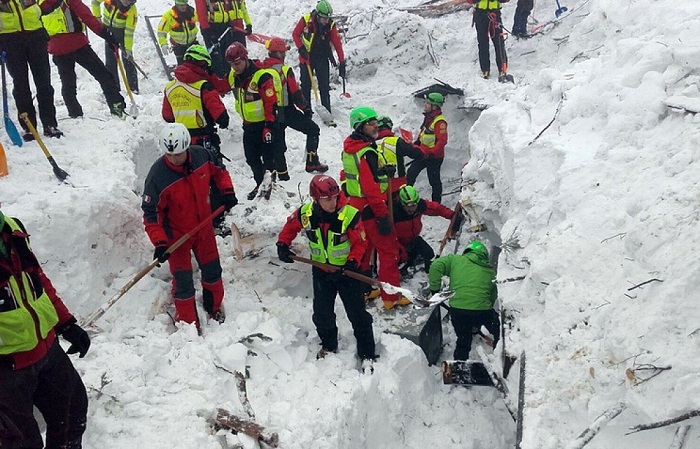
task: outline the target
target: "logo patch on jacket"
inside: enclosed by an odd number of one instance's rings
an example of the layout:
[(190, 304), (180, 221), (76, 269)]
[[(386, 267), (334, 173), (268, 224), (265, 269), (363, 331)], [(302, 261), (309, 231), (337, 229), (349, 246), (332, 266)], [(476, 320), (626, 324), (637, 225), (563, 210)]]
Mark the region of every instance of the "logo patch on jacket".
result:
[(265, 95), (268, 97), (272, 97), (274, 94), (274, 89), (270, 88), (267, 88), (265, 92)]

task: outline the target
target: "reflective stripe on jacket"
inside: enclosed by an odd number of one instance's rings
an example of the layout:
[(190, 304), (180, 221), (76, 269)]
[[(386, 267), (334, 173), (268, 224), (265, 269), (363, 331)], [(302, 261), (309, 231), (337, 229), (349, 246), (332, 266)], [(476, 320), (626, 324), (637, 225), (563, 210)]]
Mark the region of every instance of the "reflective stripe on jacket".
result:
[(324, 238), (322, 229), (317, 225), (314, 226), (312, 218), (313, 212), (313, 203), (311, 202), (303, 205), (300, 211), (301, 224), (309, 240), (310, 248), (310, 252), (312, 260), (337, 266), (341, 266), (346, 263), (351, 250), (351, 243), (347, 233), (348, 228), (359, 211), (354, 207), (347, 205), (343, 206), (338, 212), (338, 219), (341, 224), (340, 230), (336, 231), (331, 227), (327, 231), (325, 238)]
[(201, 80), (191, 83), (187, 83), (174, 79), (166, 84), (165, 90), (165, 94), (171, 106), (175, 121), (184, 125), (188, 130), (205, 128), (207, 124), (204, 114), (204, 109), (201, 92), (202, 86), (207, 80)]
[(501, 9), (501, 0), (479, 0), (477, 1), (473, 1), (474, 7), (481, 10), (496, 10)]
[(0, 3), (0, 34), (5, 34), (23, 31), (32, 31), (40, 29), (43, 27), (41, 20), (42, 11), (38, 4), (32, 0), (24, 2), (20, 0), (8, 0)]
[(252, 23), (244, 0), (222, 0), (218, 1), (206, 0), (207, 10), (210, 16), (209, 23), (229, 23), (235, 20), (242, 20), (247, 25), (251, 25)]
[[(344, 189), (348, 196), (357, 197), (364, 197), (359, 179), (360, 173), (359, 165), (366, 152), (373, 152), (378, 154), (378, 159), (382, 160), (377, 150), (370, 146), (366, 146), (355, 153), (349, 153), (345, 151), (342, 154), (342, 160), (345, 179), (344, 180)], [(376, 177), (382, 193), (386, 192), (388, 185), (388, 177), (384, 174), (378, 174)]]
[(422, 127), (419, 132), (418, 139), (422, 145), (424, 145), (429, 148), (434, 148), (436, 143), (435, 134), (435, 126), (437, 122), (442, 121), (446, 121), (445, 117), (441, 114), (434, 118), (428, 127)]
[[(27, 272), (23, 264), (21, 273), (0, 268), (0, 355), (5, 355), (32, 350), (44, 339), (59, 321), (58, 314), (48, 294), (45, 292), (38, 274)], [(17, 248), (20, 258), (30, 259), (38, 267), (38, 263), (32, 251), (27, 237), (20, 239), (15, 239), (13, 243)], [(14, 219), (6, 216), (5, 221), (13, 233), (17, 232), (25, 233)]]
[(189, 45), (196, 41), (198, 32), (197, 27), (197, 14), (191, 6), (187, 6), (188, 9), (186, 14), (182, 15), (176, 6), (165, 12), (161, 18), (157, 30), (157, 36), (159, 45), (163, 45), (167, 44), (167, 36), (170, 35), (170, 41), (178, 45)]

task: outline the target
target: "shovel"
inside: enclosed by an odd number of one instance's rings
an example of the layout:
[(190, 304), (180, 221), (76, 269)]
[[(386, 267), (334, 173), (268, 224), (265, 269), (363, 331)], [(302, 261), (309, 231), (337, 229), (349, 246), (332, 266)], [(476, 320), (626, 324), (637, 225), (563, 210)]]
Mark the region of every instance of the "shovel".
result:
[(346, 82), (345, 78), (342, 78), (342, 83), (343, 91), (341, 95), (341, 98), (351, 98), (351, 97), (350, 93), (346, 92)]
[(39, 144), (43, 152), (53, 168), (53, 172), (60, 181), (64, 182), (68, 176), (68, 173), (61, 169), (56, 162), (42, 140), (28, 116), (27, 113), (21, 113), (20, 117), (25, 123), (27, 127), (36, 140)]
[(558, 18), (564, 13), (568, 11), (568, 9), (565, 5), (563, 8), (560, 4), (559, 0), (556, 0), (557, 5), (558, 9), (555, 12), (555, 16)]
[(115, 48), (114, 52), (121, 76), (127, 92), (129, 96), (131, 103), (129, 114), (134, 118), (138, 116), (138, 108), (135, 101), (133, 93), (130, 88), (129, 83), (127, 79), (126, 73), (120, 56), (119, 49)]
[(12, 142), (17, 146), (22, 147), (23, 141), (14, 123), (9, 115), (8, 108), (6, 78), (6, 70), (5, 66), (6, 60), (6, 53), (3, 51), (0, 55), (0, 59), (2, 78), (2, 91), (3, 101), (4, 123), (6, 131)]

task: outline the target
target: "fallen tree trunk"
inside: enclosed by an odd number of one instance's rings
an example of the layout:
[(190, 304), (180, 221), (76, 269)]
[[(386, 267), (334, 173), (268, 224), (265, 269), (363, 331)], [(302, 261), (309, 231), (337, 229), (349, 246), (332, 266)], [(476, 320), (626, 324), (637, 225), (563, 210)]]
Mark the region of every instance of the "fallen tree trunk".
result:
[(214, 420), (215, 425), (230, 430), (235, 433), (243, 433), (264, 443), (273, 448), (279, 447), (279, 437), (277, 433), (273, 432), (268, 434), (263, 426), (252, 421), (246, 420), (232, 414), (224, 409), (217, 409), (217, 414)]
[(581, 449), (596, 436), (603, 427), (628, 407), (625, 403), (619, 403), (606, 411), (594, 420), (594, 422), (586, 429), (571, 443), (565, 449)]
[(677, 417), (658, 422), (648, 424), (638, 425), (630, 428), (630, 431), (625, 434), (627, 435), (641, 431), (646, 430), (667, 426), (673, 424), (689, 419), (693, 417), (700, 416), (700, 410), (694, 410)]

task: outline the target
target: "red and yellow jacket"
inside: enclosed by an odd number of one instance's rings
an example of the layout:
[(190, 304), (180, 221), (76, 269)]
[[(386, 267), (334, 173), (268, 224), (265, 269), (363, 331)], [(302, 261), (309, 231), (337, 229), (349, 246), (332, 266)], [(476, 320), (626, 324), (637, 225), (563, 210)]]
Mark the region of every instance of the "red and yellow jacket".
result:
[[(315, 11), (301, 17), (294, 29), (292, 33), (292, 37), (297, 48), (305, 47), (311, 58), (321, 58), (325, 57), (330, 60), (333, 59), (331, 45), (335, 50), (338, 57), (338, 62), (343, 62), (345, 59), (341, 39), (335, 22), (331, 19), (328, 25), (324, 26), (319, 23)], [(300, 63), (308, 63), (300, 57)]]
[[(448, 140), (447, 123), (443, 118), (439, 120), (435, 121), (436, 118), (442, 114), (441, 108), (438, 108), (429, 113), (424, 113), (425, 116), (415, 143), (420, 145), (420, 149), (426, 157), (438, 159), (444, 158), (446, 145)], [(434, 137), (434, 142), (433, 146), (426, 145), (424, 141), (427, 136)]]

